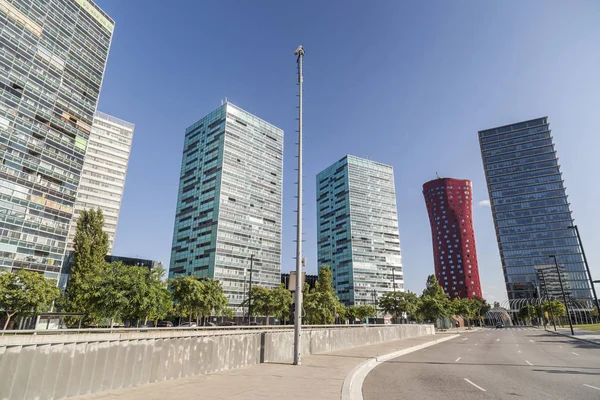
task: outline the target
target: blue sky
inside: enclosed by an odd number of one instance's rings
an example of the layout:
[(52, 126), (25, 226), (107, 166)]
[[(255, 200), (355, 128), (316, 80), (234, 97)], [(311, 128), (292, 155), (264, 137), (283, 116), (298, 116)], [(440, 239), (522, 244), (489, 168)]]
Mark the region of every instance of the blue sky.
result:
[(283, 237), (282, 271), (294, 268), (296, 86), (294, 49), (301, 43), (305, 48), (305, 253), (309, 274), (317, 271), (315, 174), (348, 153), (394, 166), (405, 283), (409, 290), (420, 292), (433, 265), (429, 224), (421, 184), (440, 175), (473, 180), (474, 216), (481, 282), (488, 301), (506, 299), (506, 295), (490, 208), (476, 204), (488, 198), (476, 131), (540, 116), (549, 116), (573, 212), (579, 226), (595, 279), (600, 279), (600, 218), (597, 213), (600, 190), (595, 174), (599, 138), (600, 82), (600, 3), (596, 1), (558, 2), (547, 1), (497, 2), (310, 1), (298, 3), (260, 0), (219, 2), (189, 1), (97, 0), (98, 4), (117, 22), (98, 109), (137, 124), (114, 253), (169, 261), (184, 133), (185, 128), (218, 106), (224, 98), (285, 130)]

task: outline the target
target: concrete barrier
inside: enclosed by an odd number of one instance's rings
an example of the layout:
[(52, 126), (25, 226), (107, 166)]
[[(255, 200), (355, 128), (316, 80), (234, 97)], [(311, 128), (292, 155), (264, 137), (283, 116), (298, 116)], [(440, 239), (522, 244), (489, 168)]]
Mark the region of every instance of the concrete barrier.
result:
[[(50, 335), (0, 336), (0, 400), (38, 399), (55, 400), (113, 389), (137, 386), (149, 383), (227, 370), (265, 362), (291, 360), (293, 353), (293, 330), (284, 328), (266, 330), (258, 329), (248, 331), (163, 331)], [(302, 351), (304, 355), (315, 354), (435, 333), (432, 325), (391, 325), (363, 326), (303, 328), (302, 341)]]

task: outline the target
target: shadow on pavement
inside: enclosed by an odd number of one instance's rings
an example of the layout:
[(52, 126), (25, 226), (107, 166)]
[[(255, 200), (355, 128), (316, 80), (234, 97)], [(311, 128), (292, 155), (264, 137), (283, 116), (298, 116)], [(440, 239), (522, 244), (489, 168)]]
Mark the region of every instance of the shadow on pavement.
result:
[[(459, 363), (453, 362), (439, 362), (429, 361), (425, 362), (415, 361), (409, 361), (392, 360), (388, 361), (385, 361), (385, 363), (404, 364), (417, 364), (440, 365), (452, 365), (453, 367), (460, 366), (501, 366), (524, 367), (531, 368), (532, 366), (525, 364), (503, 363), (471, 363), (463, 362)], [(571, 366), (549, 365), (535, 365), (536, 367), (545, 368), (572, 368), (586, 370), (600, 370), (600, 368), (592, 367), (575, 367)]]
[(532, 371), (537, 372), (545, 372), (553, 374), (572, 374), (593, 375), (600, 375), (600, 373), (596, 372), (585, 372), (581, 371), (565, 370), (551, 370), (535, 369)]

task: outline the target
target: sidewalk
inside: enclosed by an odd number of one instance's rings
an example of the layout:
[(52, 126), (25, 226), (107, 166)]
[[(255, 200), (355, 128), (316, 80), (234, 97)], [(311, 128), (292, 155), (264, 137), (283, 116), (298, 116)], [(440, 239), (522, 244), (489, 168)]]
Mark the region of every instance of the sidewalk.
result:
[[(557, 327), (556, 333), (572, 338), (582, 340), (596, 344), (600, 346), (600, 332), (587, 331), (583, 330), (574, 329), (575, 335), (576, 336), (572, 336), (571, 333), (570, 328)], [(549, 331), (554, 332), (554, 328), (550, 326), (545, 330)]]
[(297, 399), (340, 399), (342, 386), (347, 374), (358, 365), (368, 359), (440, 339), (457, 334), (455, 330), (446, 333), (406, 339), (323, 354), (307, 356), (302, 359), (302, 366), (294, 366), (289, 363), (268, 363), (217, 373), (154, 383), (132, 388), (115, 390), (72, 398), (79, 400), (156, 400), (160, 399), (183, 400), (198, 398), (235, 400), (270, 399), (274, 398), (290, 400)]

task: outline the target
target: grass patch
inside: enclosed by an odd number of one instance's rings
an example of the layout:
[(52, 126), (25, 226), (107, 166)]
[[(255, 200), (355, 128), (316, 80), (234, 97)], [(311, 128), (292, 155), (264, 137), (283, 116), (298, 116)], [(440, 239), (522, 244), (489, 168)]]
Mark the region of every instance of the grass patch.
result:
[(574, 328), (577, 329), (591, 331), (600, 332), (600, 324), (581, 324), (579, 325), (574, 325)]

